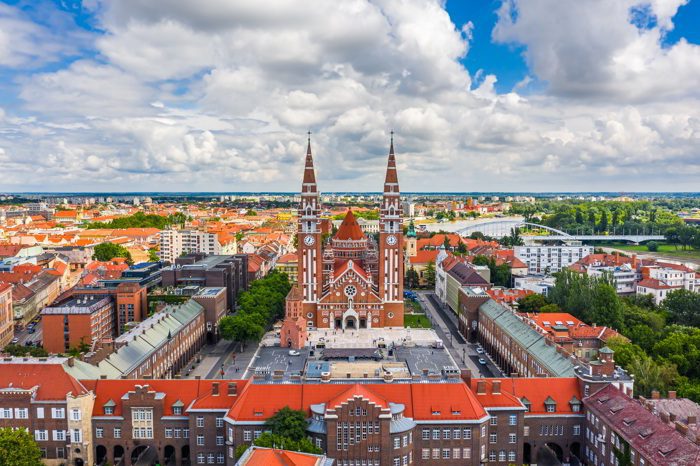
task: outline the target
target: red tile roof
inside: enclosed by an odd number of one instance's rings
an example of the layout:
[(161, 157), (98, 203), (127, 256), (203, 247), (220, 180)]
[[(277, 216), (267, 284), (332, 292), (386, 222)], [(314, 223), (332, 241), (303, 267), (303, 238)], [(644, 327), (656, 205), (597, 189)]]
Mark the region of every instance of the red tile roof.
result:
[(655, 289), (672, 289), (675, 287), (668, 285), (662, 281), (657, 279), (651, 278), (645, 278), (639, 282), (638, 281), (638, 286)]
[[(122, 396), (129, 392), (135, 391), (137, 385), (143, 386), (148, 385), (149, 390), (165, 394), (164, 415), (173, 415), (172, 407), (178, 400), (184, 404), (183, 414), (188, 409), (211, 409), (228, 410), (234, 402), (238, 395), (227, 395), (229, 382), (237, 384), (237, 394), (242, 391), (248, 381), (236, 380), (187, 380), (159, 379), (139, 380), (135, 379), (119, 380), (86, 380), (82, 381), (86, 388), (93, 390), (96, 396), (92, 415), (104, 416), (104, 405), (111, 400), (115, 403), (113, 416), (122, 416)], [(214, 382), (219, 384), (219, 395), (212, 395), (212, 389)]]
[(415, 256), (409, 257), (409, 262), (412, 264), (426, 264), (432, 261), (434, 264), (440, 251), (437, 249), (433, 249), (431, 250), (418, 250)]
[(241, 462), (241, 466), (313, 466), (318, 464), (322, 456), (285, 450), (271, 449), (253, 446), (247, 456), (242, 458)]
[(14, 363), (0, 363), (0, 390), (11, 388), (31, 389), (37, 387), (36, 400), (65, 400), (67, 394), (80, 395), (87, 393), (86, 387), (67, 373), (61, 363), (40, 363), (36, 362)]
[(364, 234), (355, 217), (351, 209), (349, 209), (334, 238), (340, 240), (360, 240), (364, 238)]
[[(529, 414), (548, 415), (574, 414), (570, 401), (575, 399), (579, 401), (582, 399), (578, 379), (574, 377), (568, 378), (514, 378), (492, 379), (472, 379), (471, 386), (476, 393), (478, 381), (484, 381), (486, 385), (486, 394), (477, 395), (478, 400), (486, 407), (514, 406), (520, 403), (525, 399), (531, 404)], [(547, 413), (545, 402), (550, 397), (556, 404), (555, 413)], [(501, 380), (500, 395), (492, 394), (493, 380)], [(516, 401), (508, 404), (508, 399)]]
[(665, 423), (659, 418), (647, 410), (637, 401), (630, 398), (612, 385), (608, 385), (586, 399), (586, 407), (600, 418), (626, 441), (630, 444), (631, 448), (649, 460), (650, 464), (682, 466), (697, 466), (700, 462), (700, 447), (687, 437)]

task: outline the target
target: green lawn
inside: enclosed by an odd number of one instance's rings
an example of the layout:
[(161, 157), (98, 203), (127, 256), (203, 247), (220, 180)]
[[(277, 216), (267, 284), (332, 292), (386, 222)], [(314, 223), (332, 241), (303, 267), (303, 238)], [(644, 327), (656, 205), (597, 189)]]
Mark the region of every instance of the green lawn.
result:
[[(687, 258), (700, 259), (700, 250), (690, 249), (682, 250), (680, 245), (676, 250), (676, 246), (671, 244), (659, 243), (658, 249), (656, 252), (680, 258)], [(651, 253), (645, 244), (638, 245), (618, 243), (597, 243), (595, 247), (609, 247), (631, 252), (647, 253)]]
[(414, 328), (432, 328), (429, 319), (423, 314), (404, 314), (404, 326)]

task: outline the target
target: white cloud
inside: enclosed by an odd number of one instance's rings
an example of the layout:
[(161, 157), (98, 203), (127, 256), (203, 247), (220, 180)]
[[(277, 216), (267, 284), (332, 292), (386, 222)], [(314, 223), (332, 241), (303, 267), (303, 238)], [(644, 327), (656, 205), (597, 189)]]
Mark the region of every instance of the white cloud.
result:
[[(499, 41), (522, 44), (530, 67), (529, 75), (509, 93), (499, 95), (494, 87), (499, 76), (466, 71), (460, 61), (469, 51), (473, 23), (457, 28), (444, 10), (443, 0), (353, 0), (341, 2), (280, 0), (263, 9), (258, 1), (96, 0), (90, 4), (106, 34), (93, 37), (97, 53), (60, 68), (20, 78), (21, 109), (0, 111), (0, 167), (7, 185), (70, 190), (298, 190), (307, 129), (311, 131), (322, 190), (378, 190), (381, 186), (390, 130), (395, 130), (402, 189), (409, 191), (462, 190), (694, 189), (700, 168), (700, 124), (698, 47), (683, 41), (666, 48), (659, 46), (662, 35), (673, 27), (673, 17), (682, 0), (650, 3), (658, 26), (641, 30), (629, 22), (631, 0), (505, 2), (494, 36)], [(534, 79), (547, 82), (546, 92), (524, 96), (518, 93)], [(27, 46), (29, 56), (38, 56), (34, 46)]]

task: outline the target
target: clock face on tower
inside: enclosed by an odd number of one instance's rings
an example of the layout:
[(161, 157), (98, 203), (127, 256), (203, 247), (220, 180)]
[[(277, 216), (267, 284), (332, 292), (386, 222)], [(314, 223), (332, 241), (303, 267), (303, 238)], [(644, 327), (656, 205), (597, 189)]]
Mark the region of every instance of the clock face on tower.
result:
[(314, 237), (310, 235), (306, 235), (304, 239), (304, 244), (308, 246), (310, 246), (314, 245), (315, 241)]
[(386, 243), (391, 246), (395, 245), (397, 243), (397, 239), (395, 235), (388, 235), (386, 239)]

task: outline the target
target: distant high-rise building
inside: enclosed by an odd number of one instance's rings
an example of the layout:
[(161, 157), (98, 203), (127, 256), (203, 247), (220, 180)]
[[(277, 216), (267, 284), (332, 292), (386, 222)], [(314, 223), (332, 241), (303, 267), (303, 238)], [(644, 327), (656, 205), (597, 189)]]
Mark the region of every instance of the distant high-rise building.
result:
[(193, 230), (162, 230), (160, 236), (160, 256), (161, 260), (173, 263), (176, 259), (184, 254), (196, 253), (213, 254), (221, 254), (221, 247), (216, 234)]

